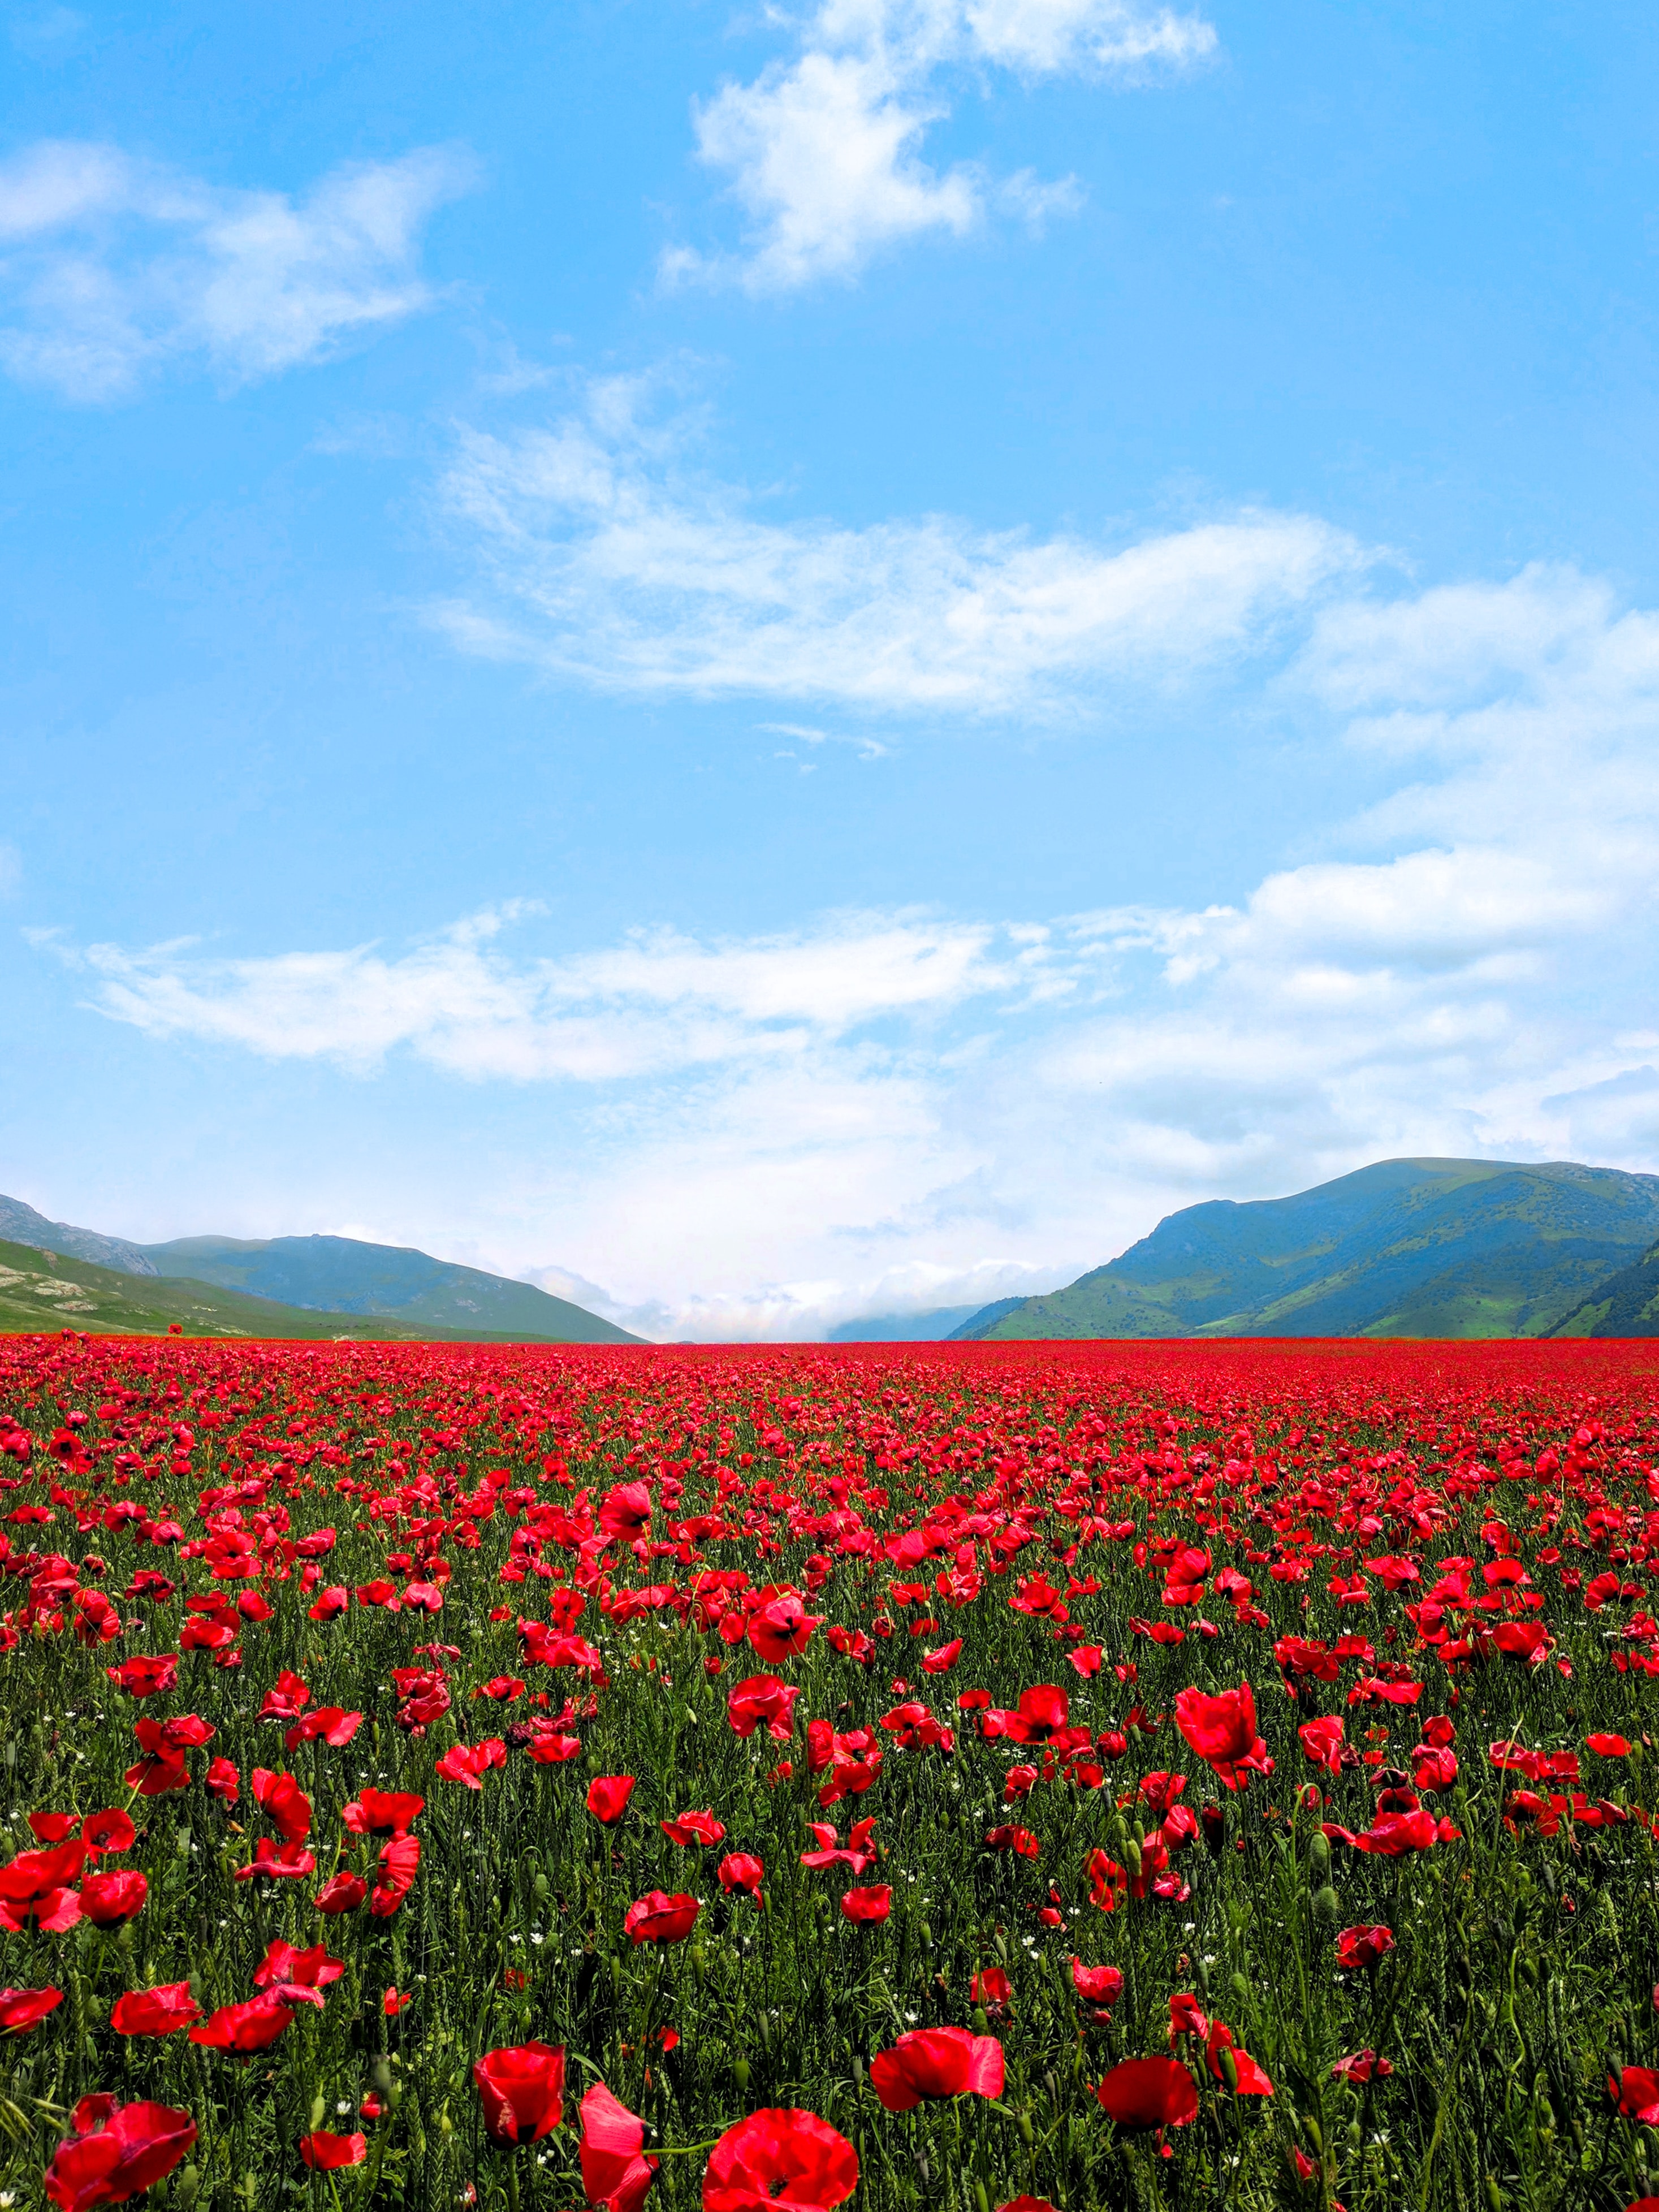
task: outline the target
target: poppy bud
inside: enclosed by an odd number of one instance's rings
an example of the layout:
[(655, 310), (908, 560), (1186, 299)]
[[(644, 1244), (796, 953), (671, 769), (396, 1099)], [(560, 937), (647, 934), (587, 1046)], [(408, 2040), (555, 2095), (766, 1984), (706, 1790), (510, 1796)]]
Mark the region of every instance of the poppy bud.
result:
[(1219, 2061), (1223, 2079), (1230, 2093), (1237, 2094), (1239, 2078), (1237, 2064), (1232, 2049), (1224, 2045), (1219, 2052)]
[(1310, 1875), (1317, 1887), (1328, 1881), (1331, 1862), (1330, 1840), (1320, 1831), (1312, 1837), (1309, 1854)]
[(1231, 1978), (1231, 1987), (1235, 1998), (1241, 2006), (1248, 2005), (1250, 1996), (1249, 1986), (1242, 1972), (1236, 1971)]
[(750, 2069), (747, 2059), (740, 2057), (733, 2063), (732, 2071), (734, 2081), (740, 2093), (747, 2093), (750, 2077)]
[(1323, 2148), (1322, 2136), (1317, 2120), (1311, 2114), (1304, 2114), (1303, 2125), (1316, 2154), (1322, 2154)]
[(861, 2087), (864, 2082), (866, 2070), (864, 2063), (860, 2056), (854, 2054), (852, 2059), (852, 2070), (855, 2085)]
[(990, 2212), (989, 2198), (982, 2179), (976, 2179), (975, 2182), (975, 2201), (976, 2212)]
[(1347, 2148), (1351, 2158), (1358, 2158), (1363, 2148), (1363, 2129), (1358, 2118), (1350, 2121), (1346, 2132)]
[(180, 2207), (188, 2208), (194, 2204), (200, 2188), (200, 2175), (198, 2167), (192, 2162), (183, 2168), (175, 2185), (174, 2196), (175, 2201)]
[(983, 2007), (976, 2007), (972, 2015), (973, 2025), (976, 2033), (983, 2035), (988, 2033), (989, 2022)]
[(1208, 1962), (1201, 1956), (1196, 1963), (1195, 1978), (1200, 1996), (1207, 2001), (1210, 1990), (1210, 1978)]
[(708, 1966), (707, 1954), (700, 1946), (693, 1948), (691, 1954), (691, 1961), (695, 1975), (700, 1987), (706, 1983)]
[(1142, 1854), (1139, 1842), (1132, 1837), (1121, 1846), (1132, 1873), (1138, 1877), (1142, 1873)]
[(1328, 1884), (1316, 1891), (1313, 1901), (1316, 1917), (1325, 1924), (1333, 1924), (1340, 1916), (1340, 1904), (1336, 1891)]
[(534, 1894), (538, 1903), (545, 1904), (550, 1896), (550, 1885), (545, 1872), (538, 1871), (534, 1877), (533, 1887)]
[(383, 2054), (375, 2058), (371, 2068), (371, 2081), (375, 2091), (381, 2096), (390, 2098), (393, 2085), (388, 2058)]
[(1486, 2202), (1491, 2212), (1503, 2212), (1504, 2200), (1502, 2191), (1494, 2177), (1488, 2173), (1485, 2181), (1485, 2192)]
[(326, 2112), (326, 2099), (319, 2093), (314, 2096), (311, 2106), (307, 2133), (315, 2134), (320, 2128)]
[(1022, 2108), (1017, 2114), (1017, 2121), (1022, 2142), (1028, 2148), (1034, 2144), (1034, 2130), (1029, 2112)]

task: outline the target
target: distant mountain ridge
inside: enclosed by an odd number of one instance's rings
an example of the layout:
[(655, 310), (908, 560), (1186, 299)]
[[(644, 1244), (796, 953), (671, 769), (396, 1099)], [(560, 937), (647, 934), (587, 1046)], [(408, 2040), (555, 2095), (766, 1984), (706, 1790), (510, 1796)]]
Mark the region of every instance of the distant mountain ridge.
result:
[(1428, 1158), (1384, 1161), (1285, 1199), (1242, 1202), (1212, 1200), (1175, 1212), (1121, 1255), (1057, 1292), (985, 1309), (953, 1334), (963, 1340), (1219, 1336), (1540, 1336), (1553, 1333), (1620, 1271), (1632, 1268), (1659, 1238), (1659, 1176), (1561, 1163), (1527, 1164)]
[(22, 1201), (0, 1194), (0, 1240), (79, 1259), (131, 1274), (154, 1276), (158, 1271), (137, 1245), (61, 1222), (52, 1222)]
[(556, 1342), (636, 1344), (644, 1340), (580, 1306), (515, 1280), (442, 1261), (415, 1249), (325, 1236), (247, 1241), (207, 1236), (143, 1246), (48, 1219), (21, 1201), (0, 1196), (0, 1239), (142, 1278), (208, 1285), (281, 1309), (344, 1318), (380, 1317), (396, 1321), (398, 1336), (417, 1336), (422, 1330), (492, 1339)]

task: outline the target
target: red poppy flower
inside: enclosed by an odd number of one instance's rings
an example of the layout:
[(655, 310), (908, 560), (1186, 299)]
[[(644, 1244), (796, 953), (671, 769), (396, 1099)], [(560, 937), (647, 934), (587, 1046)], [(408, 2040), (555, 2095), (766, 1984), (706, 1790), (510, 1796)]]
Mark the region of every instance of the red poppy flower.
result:
[(498, 2049), (483, 2054), (473, 2065), (473, 2078), (480, 2094), (486, 2127), (493, 2141), (509, 2145), (538, 2141), (562, 2124), (565, 2050), (534, 2041), (525, 2045)]
[(187, 1980), (125, 1993), (117, 2000), (111, 2014), (110, 2025), (116, 2033), (130, 2037), (164, 2037), (183, 2030), (200, 2017), (200, 2010)]
[(723, 1825), (709, 1811), (692, 1811), (680, 1814), (675, 1820), (663, 1821), (659, 1824), (663, 1832), (675, 1844), (684, 1847), (696, 1844), (712, 1846), (724, 1839), (726, 1832)]
[(210, 1794), (231, 1807), (236, 1804), (240, 1797), (240, 1783), (239, 1772), (234, 1762), (225, 1756), (216, 1756), (210, 1764), (204, 1778), (204, 1786)]
[(348, 1869), (342, 1869), (326, 1881), (313, 1900), (316, 1909), (327, 1915), (341, 1914), (357, 1909), (368, 1896), (369, 1886), (363, 1878)]
[(398, 1834), (381, 1848), (379, 1857), (381, 1874), (370, 1899), (370, 1913), (376, 1917), (391, 1917), (397, 1913), (412, 1886), (421, 1859), (421, 1841), (412, 1835)]
[(1334, 1772), (1340, 1771), (1345, 1729), (1340, 1717), (1322, 1717), (1302, 1724), (1297, 1730), (1298, 1738), (1306, 1757), (1316, 1766)]
[(78, 1923), (81, 1911), (79, 1898), (68, 1885), (78, 1879), (84, 1868), (88, 1847), (78, 1837), (46, 1850), (20, 1850), (0, 1871), (0, 1927), (12, 1933), (21, 1932), (31, 1917), (43, 1932), (58, 1932)]
[(733, 1853), (723, 1857), (718, 1869), (718, 1878), (722, 1887), (727, 1891), (742, 1890), (758, 1897), (764, 1877), (763, 1863), (759, 1857), (751, 1854)]
[(1127, 2060), (1113, 2068), (1100, 2084), (1097, 2094), (1103, 2111), (1116, 2125), (1130, 2130), (1183, 2126), (1193, 2119), (1198, 2109), (1197, 2088), (1188, 2070), (1174, 2058), (1162, 2056)]
[(1231, 2028), (1218, 2021), (1211, 2027), (1206, 2044), (1206, 2057), (1211, 2073), (1220, 2081), (1227, 2082), (1226, 2061), (1231, 2060), (1234, 2094), (1273, 2096), (1275, 2089), (1263, 2069), (1246, 2051), (1236, 2045)]
[(137, 1699), (173, 1690), (177, 1686), (178, 1655), (168, 1653), (157, 1655), (134, 1655), (119, 1664), (106, 1668), (106, 1675), (130, 1696)]
[(635, 1784), (635, 1778), (631, 1776), (597, 1777), (589, 1785), (586, 1800), (588, 1811), (605, 1826), (613, 1825), (625, 1812)]
[(627, 2109), (601, 2081), (586, 2090), (580, 2105), (582, 2130), (580, 2153), (583, 2186), (590, 2204), (605, 2207), (606, 2212), (637, 2212), (651, 2187), (659, 2160), (642, 2155), (643, 2121)]
[(1613, 1758), (1623, 1758), (1628, 1756), (1631, 1747), (1629, 1741), (1621, 1735), (1605, 1732), (1589, 1734), (1586, 1740), (1589, 1749), (1599, 1756)]
[(270, 1942), (264, 1958), (252, 1976), (256, 1989), (264, 1990), (286, 1984), (313, 1989), (326, 1989), (340, 1978), (344, 1971), (343, 1961), (331, 1955), (322, 1942), (301, 1950), (279, 1937)]
[(1124, 1977), (1121, 1970), (1111, 1965), (1088, 1968), (1074, 1955), (1071, 1961), (1071, 1974), (1076, 1993), (1086, 2002), (1099, 2007), (1111, 2007), (1120, 1996), (1124, 1984)]
[(1337, 1966), (1346, 1969), (1365, 1969), (1377, 1965), (1384, 1955), (1394, 1948), (1395, 1939), (1388, 1926), (1359, 1924), (1342, 1930), (1336, 1938)]
[(1431, 1813), (1419, 1807), (1414, 1811), (1392, 1813), (1382, 1815), (1367, 1832), (1352, 1837), (1352, 1846), (1359, 1851), (1393, 1857), (1414, 1850), (1427, 1850), (1439, 1839), (1438, 1824)]
[(303, 1742), (320, 1740), (331, 1747), (344, 1747), (354, 1740), (365, 1717), (361, 1711), (348, 1711), (337, 1705), (324, 1706), (304, 1717), (284, 1733), (284, 1747), (290, 1752)]
[(44, 2191), (61, 2212), (91, 2212), (92, 2207), (124, 2201), (147, 2190), (176, 2167), (197, 2138), (196, 2124), (187, 2112), (144, 2100), (120, 2106), (106, 2094), (82, 2098), (71, 2116), (76, 2135), (59, 2145), (43, 2179)]
[(703, 2179), (702, 2212), (830, 2212), (854, 2192), (859, 2179), (859, 2158), (851, 2143), (817, 2114), (798, 2108), (763, 2108), (730, 2129), (715, 2143)]
[(135, 1826), (129, 1814), (122, 1808), (109, 1808), (88, 1815), (81, 1824), (81, 1834), (89, 1857), (121, 1854), (132, 1848), (137, 1839)]
[(148, 1893), (148, 1881), (142, 1872), (128, 1869), (88, 1874), (82, 1880), (80, 1894), (82, 1917), (100, 1928), (116, 1927), (132, 1920), (144, 1906)]
[(666, 1944), (680, 1942), (689, 1935), (702, 1909), (700, 1900), (686, 1893), (666, 1893), (658, 1888), (629, 1906), (624, 1917), (624, 1928), (635, 1946), (647, 1942)]
[(234, 1879), (241, 1882), (258, 1877), (278, 1879), (301, 1879), (315, 1871), (315, 1855), (301, 1843), (276, 1842), (265, 1836), (257, 1840), (254, 1861), (235, 1870)]
[(330, 2172), (365, 2163), (368, 2154), (367, 2139), (362, 2132), (343, 2135), (318, 2130), (303, 2136), (299, 2142), (302, 2161), (310, 2169)]
[(1395, 2071), (1391, 2062), (1377, 2056), (1369, 2047), (1360, 2052), (1339, 2059), (1331, 2069), (1333, 2077), (1364, 2085), (1373, 2079), (1385, 2079)]
[(457, 1742), (436, 1761), (435, 1771), (445, 1779), (456, 1782), (477, 1792), (483, 1790), (482, 1776), (492, 1769), (506, 1765), (507, 1747), (502, 1739), (488, 1739), (471, 1746)]
[(891, 1889), (887, 1884), (851, 1888), (840, 1899), (841, 1910), (846, 1919), (855, 1923), (868, 1923), (885, 1921), (890, 1913)]
[(388, 1832), (395, 1836), (407, 1833), (424, 1807), (424, 1797), (413, 1793), (386, 1793), (371, 1786), (364, 1786), (357, 1797), (343, 1808), (342, 1820), (348, 1831), (359, 1836)]
[(870, 2079), (884, 2108), (893, 2112), (910, 2111), (925, 2098), (944, 2098), (970, 2093), (993, 2098), (1001, 2095), (1004, 2080), (1004, 2059), (1001, 2044), (992, 2036), (975, 2036), (963, 2029), (950, 2027), (915, 2031), (901, 2036), (891, 2048), (878, 2054), (871, 2063)]
[(987, 1709), (981, 1733), (988, 1739), (1000, 1738), (1018, 1743), (1042, 1742), (1067, 1723), (1069, 1706), (1066, 1691), (1055, 1685), (1037, 1685), (1021, 1692), (1016, 1710)]
[(963, 1649), (963, 1638), (957, 1637), (935, 1650), (923, 1653), (921, 1662), (922, 1671), (934, 1674), (948, 1672), (954, 1665)]
[(1659, 2072), (1638, 2066), (1626, 2066), (1619, 2075), (1608, 2075), (1607, 2094), (1621, 2116), (1631, 2118), (1647, 2126), (1659, 2125)]
[(1246, 1681), (1237, 1689), (1211, 1696), (1194, 1687), (1179, 1692), (1175, 1703), (1178, 1730), (1193, 1751), (1210, 1765), (1230, 1790), (1240, 1787), (1240, 1773), (1271, 1771), (1264, 1742), (1258, 1734), (1252, 1686)]
[(27, 2033), (62, 2002), (63, 1992), (52, 1986), (35, 1990), (9, 1989), (0, 1990), (0, 2034), (20, 2036)]
[(973, 1975), (970, 1984), (970, 2002), (984, 2008), (994, 2016), (1008, 2010), (1011, 2006), (1012, 1993), (1010, 1978), (1003, 1968), (996, 1966), (979, 1970)]
[(804, 1650), (814, 1629), (823, 1618), (808, 1614), (799, 1597), (787, 1592), (757, 1609), (748, 1623), (748, 1639), (757, 1652), (768, 1663), (777, 1664)]
[(269, 2047), (284, 2033), (293, 2020), (293, 2008), (282, 1992), (273, 1990), (241, 2002), (220, 2007), (207, 2019), (189, 2028), (190, 2041), (199, 2045), (244, 2055), (260, 2051)]
[(256, 1803), (277, 1828), (284, 1840), (293, 1843), (303, 1841), (309, 1834), (312, 1823), (312, 1805), (292, 1775), (256, 1767), (252, 1777), (252, 1794)]
[(534, 1762), (544, 1765), (566, 1763), (578, 1756), (581, 1749), (581, 1742), (579, 1737), (552, 1729), (538, 1732), (524, 1747), (527, 1756)]
[(762, 1674), (747, 1678), (729, 1690), (727, 1705), (729, 1723), (739, 1738), (751, 1738), (759, 1724), (764, 1723), (773, 1741), (785, 1741), (793, 1732), (793, 1711), (799, 1691), (773, 1676)]

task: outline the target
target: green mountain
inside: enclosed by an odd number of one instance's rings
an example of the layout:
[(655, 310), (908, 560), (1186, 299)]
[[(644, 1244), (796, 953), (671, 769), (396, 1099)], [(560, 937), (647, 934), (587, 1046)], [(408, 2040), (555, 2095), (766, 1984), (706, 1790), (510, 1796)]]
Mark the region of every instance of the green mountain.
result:
[(22, 1201), (0, 1194), (0, 1239), (66, 1255), (129, 1273), (152, 1276), (157, 1272), (138, 1247), (122, 1240), (64, 1223), (52, 1221)]
[(1638, 1261), (1614, 1273), (1582, 1303), (1547, 1333), (1556, 1337), (1626, 1338), (1659, 1336), (1659, 1243), (1654, 1244)]
[(301, 1310), (190, 1279), (135, 1275), (16, 1243), (0, 1241), (0, 1334), (55, 1332), (68, 1328), (90, 1334), (167, 1334), (175, 1323), (186, 1337), (313, 1340), (317, 1340), (496, 1342), (525, 1339), (485, 1329), (470, 1331), (374, 1316)]
[(216, 1237), (187, 1238), (137, 1248), (162, 1279), (187, 1278), (306, 1310), (338, 1314), (394, 1317), (413, 1334), (455, 1330), (498, 1340), (635, 1344), (643, 1340), (586, 1310), (525, 1283), (440, 1261), (414, 1249), (390, 1247), (326, 1235), (247, 1242)]
[[(1380, 1163), (1289, 1198), (1252, 1202), (1211, 1201), (1176, 1212), (1124, 1254), (1060, 1291), (984, 1310), (954, 1333), (958, 1339), (991, 1341), (1056, 1338), (1292, 1336), (1465, 1338), (1543, 1335), (1553, 1332), (1646, 1254), (1659, 1235), (1659, 1177), (1558, 1163), (1538, 1164), (1407, 1158)], [(1650, 1289), (1659, 1293), (1659, 1262)]]

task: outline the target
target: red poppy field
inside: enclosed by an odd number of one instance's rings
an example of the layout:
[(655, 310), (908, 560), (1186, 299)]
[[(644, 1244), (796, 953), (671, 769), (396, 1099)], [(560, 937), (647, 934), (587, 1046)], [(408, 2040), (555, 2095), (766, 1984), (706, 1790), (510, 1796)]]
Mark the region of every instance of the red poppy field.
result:
[(1659, 1948), (1650, 1713), (1659, 1668), (1659, 1360), (1647, 1346), (1095, 1345), (630, 1352), (63, 1339), (0, 1340), (0, 1669), (6, 1864), (0, 1866), (0, 2204), (319, 2207), (994, 2207), (1659, 2208)]

